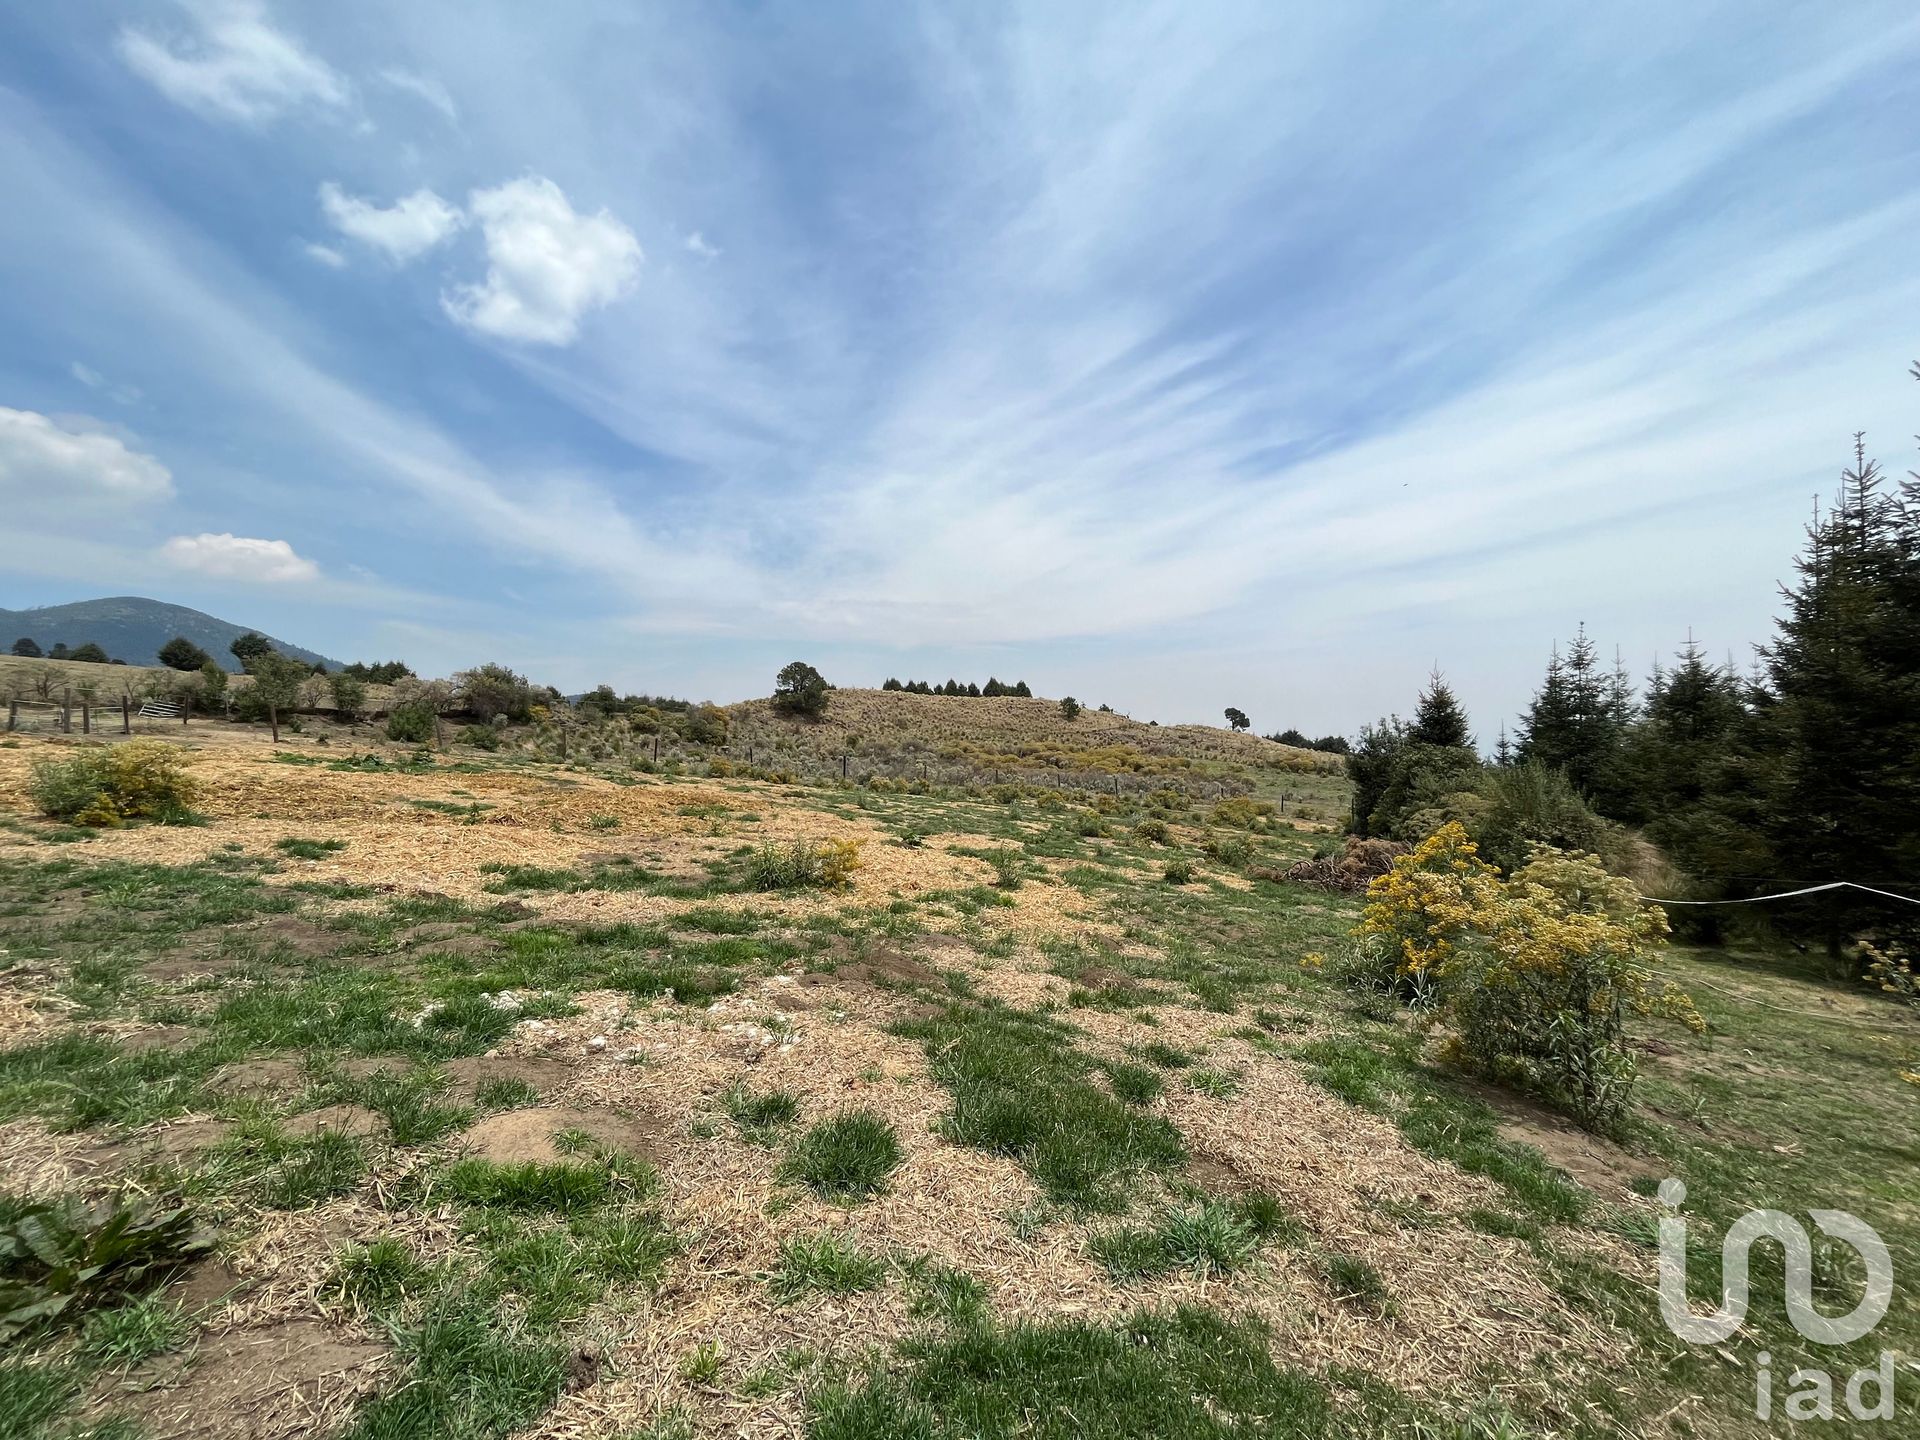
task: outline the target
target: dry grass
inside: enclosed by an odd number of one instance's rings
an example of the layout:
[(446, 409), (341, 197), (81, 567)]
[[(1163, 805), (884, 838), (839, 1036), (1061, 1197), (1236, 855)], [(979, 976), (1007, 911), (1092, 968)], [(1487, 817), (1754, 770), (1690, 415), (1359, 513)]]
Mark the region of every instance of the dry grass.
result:
[[(197, 810), (211, 822), (206, 827), (153, 827), (101, 832), (88, 845), (89, 858), (179, 865), (204, 860), (235, 844), (264, 854), (292, 838), (344, 841), (345, 847), (316, 860), (287, 862), (272, 882), (312, 881), (373, 887), (386, 896), (427, 893), (491, 902), (489, 864), (587, 871), (607, 856), (624, 856), (662, 875), (698, 879), (708, 864), (747, 844), (817, 841), (857, 841), (862, 859), (848, 890), (797, 896), (730, 894), (695, 900), (615, 889), (520, 897), (557, 922), (663, 921), (693, 908), (712, 907), (801, 918), (847, 906), (869, 908), (991, 882), (992, 866), (951, 849), (985, 843), (985, 836), (954, 833), (915, 848), (898, 846), (879, 824), (821, 813), (800, 792), (752, 783), (744, 798), (736, 782), (661, 780), (623, 786), (589, 775), (557, 777), (521, 771), (365, 773), (277, 763), (265, 740), (219, 728), (215, 742), (190, 741)], [(1013, 907), (991, 912), (985, 922), (1026, 936), (1095, 931), (1090, 902), (1068, 886), (1034, 884), (1011, 893)], [(25, 786), (34, 758), (64, 751), (66, 739), (25, 737), (17, 749), (0, 750), (0, 806), (31, 812)], [(416, 802), (490, 807), (469, 818), (418, 806)], [(758, 816), (752, 822), (711, 819), (716, 808)], [(279, 752), (329, 757), (331, 751), (283, 744)], [(24, 836), (0, 833), (0, 846), (32, 843)]]

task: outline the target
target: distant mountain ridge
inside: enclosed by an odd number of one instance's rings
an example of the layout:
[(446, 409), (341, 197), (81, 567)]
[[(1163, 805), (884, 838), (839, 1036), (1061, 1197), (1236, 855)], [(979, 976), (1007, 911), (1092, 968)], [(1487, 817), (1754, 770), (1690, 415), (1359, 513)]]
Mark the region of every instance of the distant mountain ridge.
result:
[[(0, 609), (0, 652), (21, 637), (31, 638), (45, 651), (60, 643), (72, 648), (90, 642), (99, 644), (110, 656), (133, 665), (156, 666), (159, 648), (175, 636), (184, 636), (231, 672), (241, 668), (229, 649), (232, 641), (251, 629), (190, 608), (142, 597), (121, 596), (20, 610)], [(268, 635), (267, 639), (284, 655), (332, 670), (341, 669), (342, 662)]]

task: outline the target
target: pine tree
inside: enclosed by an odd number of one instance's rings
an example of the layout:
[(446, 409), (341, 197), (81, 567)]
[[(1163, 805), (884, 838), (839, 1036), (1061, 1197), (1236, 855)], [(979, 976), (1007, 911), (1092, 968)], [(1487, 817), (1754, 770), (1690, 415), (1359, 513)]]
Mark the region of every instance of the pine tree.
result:
[[(1781, 764), (1770, 817), (1777, 874), (1798, 879), (1847, 879), (1869, 884), (1910, 878), (1920, 861), (1920, 715), (1920, 518), (1910, 486), (1898, 498), (1884, 493), (1882, 472), (1856, 435), (1853, 464), (1843, 472), (1839, 500), (1823, 519), (1817, 511), (1797, 566), (1798, 582), (1783, 589), (1787, 608), (1765, 653), (1772, 694), (1766, 717)], [(1847, 914), (1837, 907), (1829, 912), (1828, 948), (1837, 953)]]
[(1763, 828), (1759, 822), (1763, 799), (1745, 685), (1731, 665), (1711, 666), (1690, 634), (1671, 672), (1656, 665), (1648, 685), (1645, 709), (1626, 737), (1621, 773), (1630, 802), (1621, 818), (1644, 827), (1649, 838), (1698, 881), (1718, 890), (1763, 871), (1767, 864)]
[(1434, 746), (1471, 748), (1473, 744), (1467, 716), (1436, 667), (1430, 674), (1428, 687), (1420, 693), (1415, 718), (1408, 735), (1409, 740)]
[(1621, 744), (1634, 711), (1632, 688), (1617, 660), (1612, 675), (1601, 672), (1596, 647), (1581, 624), (1564, 660), (1555, 646), (1544, 682), (1523, 719), (1514, 758), (1521, 763), (1533, 762), (1563, 771), (1578, 790), (1603, 814), (1616, 815), (1627, 802), (1625, 781), (1620, 767)]

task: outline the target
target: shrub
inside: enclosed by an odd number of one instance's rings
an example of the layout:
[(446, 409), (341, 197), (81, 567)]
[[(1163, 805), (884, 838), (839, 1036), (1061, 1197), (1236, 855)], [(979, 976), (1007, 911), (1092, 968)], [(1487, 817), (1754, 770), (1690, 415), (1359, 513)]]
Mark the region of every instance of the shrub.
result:
[(815, 842), (795, 841), (783, 846), (770, 843), (763, 845), (747, 859), (746, 880), (751, 889), (766, 891), (800, 888), (838, 889), (850, 883), (853, 872), (861, 867), (860, 841), (844, 840)]
[(404, 743), (427, 743), (433, 739), (436, 716), (434, 710), (423, 704), (411, 703), (396, 706), (389, 715), (386, 728), (387, 738)]
[(1357, 932), (1360, 942), (1345, 975), (1349, 980), (1392, 992), (1409, 1001), (1432, 1000), (1439, 974), (1464, 943), (1476, 938), (1501, 899), (1498, 873), (1478, 858), (1478, 850), (1459, 823), (1448, 823), (1392, 863), (1392, 869), (1369, 884), (1367, 906)]
[(490, 722), (495, 716), (503, 715), (515, 723), (524, 723), (531, 719), (535, 690), (527, 679), (504, 666), (490, 663), (456, 674), (453, 683), (461, 707), (481, 720)]
[(1233, 796), (1218, 803), (1211, 813), (1212, 824), (1246, 829), (1262, 829), (1276, 814), (1276, 807), (1270, 802), (1258, 801), (1249, 796)]
[(35, 762), (28, 792), (45, 815), (79, 825), (117, 827), (132, 819), (187, 819), (196, 788), (184, 769), (185, 751), (170, 742), (136, 740), (113, 746), (82, 750), (66, 759)]
[(1454, 1063), (1544, 1098), (1590, 1129), (1614, 1128), (1627, 1111), (1636, 1070), (1624, 1033), (1627, 1013), (1664, 1015), (1699, 1031), (1704, 1026), (1688, 998), (1670, 984), (1656, 985), (1650, 968), (1668, 933), (1664, 911), (1641, 902), (1631, 882), (1609, 875), (1594, 856), (1542, 848), (1505, 883), (1482, 861), (1460, 825), (1451, 822), (1394, 863), (1392, 871), (1372, 883), (1349, 976), (1406, 998), (1441, 1004), (1450, 1035), (1445, 1052)]
[(1636, 1069), (1625, 1031), (1628, 1012), (1664, 1015), (1698, 1031), (1705, 1027), (1688, 997), (1669, 982), (1656, 986), (1650, 968), (1669, 931), (1661, 908), (1641, 902), (1631, 882), (1609, 875), (1594, 856), (1542, 849), (1512, 877), (1483, 944), (1471, 948), (1446, 979), (1450, 1059), (1541, 1097), (1590, 1129), (1613, 1129), (1628, 1111)]
[(1183, 856), (1176, 856), (1167, 860), (1163, 873), (1163, 878), (1168, 884), (1184, 885), (1190, 883), (1194, 877), (1193, 865), (1189, 859)]
[(1254, 853), (1251, 842), (1243, 835), (1211, 836), (1204, 844), (1205, 852), (1219, 862), (1234, 869), (1244, 869), (1251, 861)]
[(1164, 845), (1170, 842), (1170, 831), (1165, 821), (1157, 819), (1148, 819), (1140, 822), (1135, 826), (1133, 832), (1136, 838), (1145, 843)]
[(489, 725), (469, 725), (460, 730), (454, 737), (456, 743), (466, 744), (490, 752), (499, 750), (502, 743), (497, 729)]
[(1468, 826), (1485, 859), (1509, 874), (1526, 863), (1534, 846), (1607, 854), (1619, 845), (1615, 828), (1593, 813), (1563, 772), (1531, 762), (1485, 770), (1475, 790), (1482, 804)]

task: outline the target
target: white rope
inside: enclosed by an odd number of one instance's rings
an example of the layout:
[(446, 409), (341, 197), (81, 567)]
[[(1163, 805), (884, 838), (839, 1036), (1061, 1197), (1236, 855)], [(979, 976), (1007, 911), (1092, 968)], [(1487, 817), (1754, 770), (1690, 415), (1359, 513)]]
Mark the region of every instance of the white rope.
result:
[(1852, 882), (1840, 881), (1825, 883), (1791, 891), (1751, 897), (1716, 900), (1662, 899), (1654, 897), (1639, 897), (1644, 901), (1665, 906), (1678, 905), (1726, 905), (1760, 903), (1798, 897), (1833, 890), (1850, 889), (1910, 904), (1920, 905), (1920, 899)]

